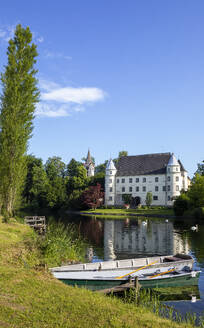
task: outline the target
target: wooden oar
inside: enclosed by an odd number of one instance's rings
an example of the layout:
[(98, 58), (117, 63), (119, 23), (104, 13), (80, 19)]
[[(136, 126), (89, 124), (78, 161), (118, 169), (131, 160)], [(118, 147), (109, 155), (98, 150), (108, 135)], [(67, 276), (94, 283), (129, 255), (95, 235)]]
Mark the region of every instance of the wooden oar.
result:
[(119, 277), (114, 278), (116, 279), (121, 279), (125, 277), (138, 271), (148, 267), (149, 266), (150, 266), (158, 262), (159, 261), (154, 261), (156, 262), (153, 262), (147, 265), (137, 269), (131, 272)]
[(152, 278), (162, 275), (169, 273), (176, 270), (175, 268), (169, 270), (168, 271), (157, 274), (150, 277), (151, 278)]

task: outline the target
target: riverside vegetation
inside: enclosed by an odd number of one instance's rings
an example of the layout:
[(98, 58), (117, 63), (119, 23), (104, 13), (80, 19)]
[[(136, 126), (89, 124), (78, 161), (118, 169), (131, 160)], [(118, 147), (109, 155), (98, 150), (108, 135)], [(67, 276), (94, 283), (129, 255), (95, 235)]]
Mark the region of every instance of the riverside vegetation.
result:
[[(156, 328), (157, 327), (193, 327), (192, 324), (183, 322), (178, 324), (155, 314), (149, 307), (145, 307), (141, 304), (136, 305), (129, 302), (125, 302), (115, 298), (111, 298), (83, 289), (67, 286), (57, 280), (44, 268), (44, 264), (58, 264), (59, 258), (55, 258), (55, 263), (49, 260), (50, 256), (53, 257), (53, 250), (54, 246), (49, 246), (53, 239), (59, 253), (60, 247), (59, 236), (62, 232), (63, 240), (65, 237), (65, 231), (62, 225), (58, 227), (58, 236), (54, 233), (48, 231), (47, 241), (44, 241), (43, 247), (39, 242), (39, 238), (31, 228), (23, 224), (17, 222), (11, 219), (9, 223), (5, 224), (0, 219), (0, 292), (0, 327), (7, 327), (94, 327), (136, 327), (136, 326)], [(65, 255), (70, 260), (81, 260), (81, 246), (77, 245), (76, 249), (69, 236), (71, 242), (72, 252), (61, 255), (61, 260)], [(63, 241), (61, 247), (65, 245)]]

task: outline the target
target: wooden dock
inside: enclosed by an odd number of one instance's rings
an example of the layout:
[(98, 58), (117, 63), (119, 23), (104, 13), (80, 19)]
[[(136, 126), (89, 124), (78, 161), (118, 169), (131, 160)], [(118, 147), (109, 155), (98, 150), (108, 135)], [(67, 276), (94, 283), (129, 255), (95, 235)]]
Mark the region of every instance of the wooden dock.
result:
[(141, 286), (138, 281), (138, 277), (137, 276), (134, 280), (130, 277), (129, 281), (127, 283), (117, 286), (110, 288), (99, 290), (97, 292), (105, 294), (115, 294), (126, 291), (126, 290), (133, 289), (137, 292), (140, 290)]
[(24, 219), (24, 223), (28, 225), (34, 229), (36, 231), (41, 234), (45, 233), (46, 231), (46, 221), (45, 216), (26, 216)]

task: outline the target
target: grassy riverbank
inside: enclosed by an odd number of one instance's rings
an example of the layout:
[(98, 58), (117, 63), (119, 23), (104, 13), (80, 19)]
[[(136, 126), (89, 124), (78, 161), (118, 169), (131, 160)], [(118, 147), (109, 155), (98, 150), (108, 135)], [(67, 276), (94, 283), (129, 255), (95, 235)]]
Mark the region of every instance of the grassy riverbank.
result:
[(151, 328), (162, 327), (168, 328), (169, 327), (192, 327), (191, 325), (174, 323), (169, 320), (158, 317), (150, 311), (142, 307), (137, 307), (132, 304), (124, 304), (121, 300), (113, 299), (82, 289), (70, 287), (63, 284), (52, 277), (50, 273), (45, 270), (42, 265), (43, 261), (42, 253), (38, 246), (35, 233), (28, 227), (13, 220), (9, 224), (5, 224), (0, 221), (0, 323), (0, 327), (24, 327), (28, 328), (59, 327), (122, 327), (147, 327)]
[(146, 215), (151, 216), (149, 215), (158, 216), (173, 216), (175, 215), (173, 209), (169, 208), (157, 208), (151, 207), (153, 208), (149, 208), (129, 209), (114, 209), (116, 208), (110, 209), (102, 209), (100, 208), (95, 210), (91, 209), (85, 211), (81, 211), (81, 213), (89, 214), (89, 212), (92, 216), (92, 214), (97, 215), (97, 214), (101, 215), (105, 215), (116, 216), (114, 215), (123, 216), (128, 216), (129, 214), (137, 216), (138, 215)]

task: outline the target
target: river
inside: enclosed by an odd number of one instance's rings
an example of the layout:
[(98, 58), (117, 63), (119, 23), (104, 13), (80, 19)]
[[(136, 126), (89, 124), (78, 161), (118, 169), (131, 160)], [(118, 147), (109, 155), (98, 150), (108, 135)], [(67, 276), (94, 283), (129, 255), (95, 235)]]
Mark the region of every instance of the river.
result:
[[(202, 271), (199, 280), (199, 290), (200, 298), (195, 302), (187, 301), (167, 302), (168, 305), (171, 305), (182, 314), (189, 312), (194, 312), (198, 315), (203, 314), (204, 308), (204, 222), (199, 223), (194, 220), (188, 219), (166, 219), (126, 217), (121, 219), (101, 219), (97, 216), (78, 216), (73, 215), (62, 218), (64, 222), (71, 222), (77, 225), (82, 235), (88, 241), (87, 254), (87, 262), (114, 260), (161, 255), (166, 255), (180, 253), (189, 254), (193, 256), (194, 260), (194, 269), (198, 269)], [(194, 231), (190, 228), (196, 225), (198, 223), (198, 229)]]

